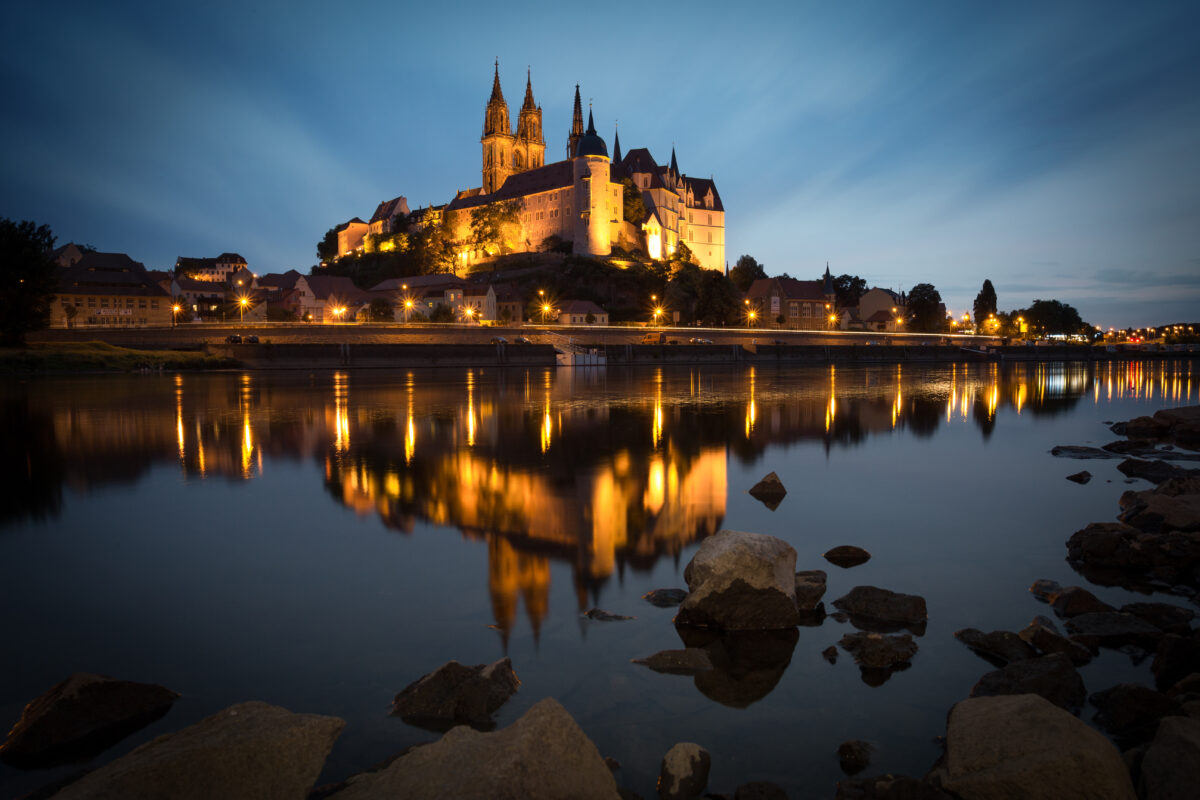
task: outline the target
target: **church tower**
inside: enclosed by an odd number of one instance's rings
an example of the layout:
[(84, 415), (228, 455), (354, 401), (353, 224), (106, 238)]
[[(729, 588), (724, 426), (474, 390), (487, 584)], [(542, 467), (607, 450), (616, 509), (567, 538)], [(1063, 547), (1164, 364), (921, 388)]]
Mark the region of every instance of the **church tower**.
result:
[(611, 252), (611, 240), (610, 219), (614, 219), (614, 210), (610, 203), (610, 188), (611, 164), (606, 144), (595, 130), (592, 115), (590, 111), (587, 131), (579, 138), (572, 160), (574, 195), (577, 211), (574, 222), (573, 252), (578, 254), (608, 256)]
[(579, 140), (583, 137), (584, 133), (579, 86), (577, 83), (575, 93), (574, 102), (573, 119), (568, 141), (567, 154), (568, 159), (574, 158)]
[(527, 71), (527, 84), (524, 102), (519, 114), (513, 161), (513, 172), (520, 172), (544, 166), (545, 143), (542, 131), (542, 110), (534, 101), (531, 85), (531, 78)]
[[(502, 93), (498, 73), (498, 60), (496, 61), (492, 93), (486, 108), (483, 134), (481, 138), (482, 150), (482, 193), (489, 194), (500, 188), (508, 176), (513, 172), (512, 167), (515, 138), (512, 133), (508, 109)], [(540, 110), (538, 116), (540, 130)]]

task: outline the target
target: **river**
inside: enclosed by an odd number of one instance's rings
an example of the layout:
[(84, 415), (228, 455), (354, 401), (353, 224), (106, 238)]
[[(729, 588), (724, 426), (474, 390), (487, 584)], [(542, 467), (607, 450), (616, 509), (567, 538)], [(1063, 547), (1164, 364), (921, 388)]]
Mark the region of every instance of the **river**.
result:
[[(713, 754), (710, 790), (728, 792), (747, 780), (775, 780), (793, 796), (830, 797), (840, 776), (836, 748), (845, 739), (867, 740), (876, 747), (868, 773), (924, 774), (936, 758), (947, 711), (991, 667), (952, 637), (961, 627), (1018, 630), (1047, 609), (1027, 592), (1035, 578), (1088, 585), (1065, 561), (1065, 539), (1090, 522), (1113, 520), (1121, 491), (1149, 485), (1123, 477), (1115, 460), (1077, 462), (1050, 456), (1053, 445), (1110, 443), (1109, 423), (1200, 400), (1200, 375), (1186, 361), (765, 368), (751, 367), (571, 370), (316, 371), (7, 378), (2, 387), (4, 501), (0, 509), (0, 629), (6, 655), (0, 666), (0, 727), (16, 721), (24, 704), (76, 670), (163, 684), (183, 695), (164, 718), (101, 755), (97, 764), (236, 702), (253, 699), (348, 720), (318, 783), (337, 781), (435, 734), (387, 716), (392, 696), (450, 658), (473, 665), (510, 655), (521, 689), (495, 716), (505, 726), (544, 696), (558, 698), (605, 755), (619, 760), (618, 783), (651, 797), (661, 757), (676, 741), (697, 741)], [(659, 674), (629, 660), (683, 645), (667, 610), (640, 599), (651, 588), (685, 587), (681, 573), (703, 538), (723, 528), (778, 535), (798, 550), (797, 568), (829, 572), (826, 606), (858, 584), (925, 596), (930, 616), (910, 668), (872, 686), (844, 651), (832, 665), (820, 653), (854, 628), (830, 618), (762, 648), (730, 652), (726, 668), (706, 678)], [(1090, 692), (1148, 675), (1147, 664), (1108, 650), (1080, 671)], [(0, 796), (21, 795), (71, 771), (69, 767), (27, 773), (0, 765)], [(826, 563), (821, 553), (841, 543), (865, 547), (873, 558), (849, 570)], [(746, 492), (772, 470), (789, 492), (773, 511)], [(1119, 588), (1088, 587), (1114, 605), (1145, 598)], [(599, 623), (580, 616), (593, 606), (636, 619)], [(1084, 486), (1063, 479), (1082, 468), (1095, 476)]]

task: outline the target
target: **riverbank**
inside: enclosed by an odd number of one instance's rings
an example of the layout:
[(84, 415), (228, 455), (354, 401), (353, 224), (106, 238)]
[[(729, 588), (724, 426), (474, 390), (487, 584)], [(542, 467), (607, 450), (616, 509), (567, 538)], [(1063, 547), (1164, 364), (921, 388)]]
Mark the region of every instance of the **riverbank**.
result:
[(970, 348), (951, 344), (799, 344), (782, 342), (737, 344), (589, 344), (572, 340), (523, 344), (504, 342), (360, 342), (349, 340), (338, 342), (266, 341), (256, 344), (194, 343), (179, 349), (165, 349), (145, 343), (120, 346), (104, 342), (33, 342), (27, 349), (0, 349), (0, 372), (122, 372), (165, 369), (200, 370), (231, 368), (257, 370), (324, 368), (531, 367), (550, 367), (563, 364), (565, 354), (588, 353), (587, 366), (735, 365), (876, 364), (992, 362), (1094, 362), (1196, 358), (1200, 353), (1177, 351), (1119, 351), (1087, 346), (1039, 346)]

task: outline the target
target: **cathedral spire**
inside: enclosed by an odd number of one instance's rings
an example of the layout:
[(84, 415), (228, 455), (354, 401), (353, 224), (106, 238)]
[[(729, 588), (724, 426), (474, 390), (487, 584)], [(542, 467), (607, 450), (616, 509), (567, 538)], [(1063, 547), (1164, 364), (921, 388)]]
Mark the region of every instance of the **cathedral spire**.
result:
[(827, 261), (826, 269), (823, 278), (823, 293), (827, 295), (835, 294), (835, 289), (833, 284), (833, 280), (828, 263)]
[(584, 132), (582, 117), (581, 101), (578, 83), (575, 88), (574, 106), (572, 124), (568, 141), (568, 158), (573, 157), (579, 140), (583, 136)]
[(527, 111), (536, 109), (536, 105), (534, 99), (531, 86), (531, 72), (527, 67), (527, 85), (522, 111)]
[(619, 139), (619, 130), (616, 124), (614, 126), (614, 139), (613, 156), (612, 160), (614, 164), (618, 164), (621, 160), (621, 155)]
[(494, 81), (491, 96), (489, 100), (489, 105), (494, 102), (505, 103), (502, 92), (498, 72), (498, 57), (495, 62)]
[(485, 114), (484, 137), (497, 134), (511, 136), (511, 128), (508, 109), (502, 93), (498, 71), (498, 59), (496, 60), (492, 92), (488, 102)]
[(677, 163), (674, 144), (672, 146), (670, 168), (670, 172), (676, 179), (680, 175)]

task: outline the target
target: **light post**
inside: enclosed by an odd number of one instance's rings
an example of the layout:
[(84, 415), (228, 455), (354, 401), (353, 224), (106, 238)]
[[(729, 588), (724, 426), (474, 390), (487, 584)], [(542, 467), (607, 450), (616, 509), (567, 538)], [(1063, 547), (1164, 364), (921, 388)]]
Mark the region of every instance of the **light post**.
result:
[(403, 304), (404, 306), (405, 320), (406, 325), (409, 321), (410, 314), (413, 307), (413, 302), (411, 298), (405, 298)]
[(172, 326), (173, 328), (177, 326), (177, 315), (181, 309), (180, 305), (176, 303), (172, 307)]
[(239, 324), (242, 324), (244, 321), (244, 312), (249, 302), (248, 298), (242, 296), (239, 301)]
[(547, 324), (547, 321), (551, 311), (551, 307), (549, 303), (543, 303), (541, 307), (543, 320), (543, 324)]

